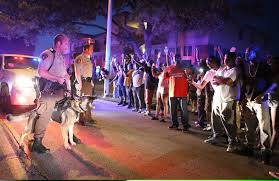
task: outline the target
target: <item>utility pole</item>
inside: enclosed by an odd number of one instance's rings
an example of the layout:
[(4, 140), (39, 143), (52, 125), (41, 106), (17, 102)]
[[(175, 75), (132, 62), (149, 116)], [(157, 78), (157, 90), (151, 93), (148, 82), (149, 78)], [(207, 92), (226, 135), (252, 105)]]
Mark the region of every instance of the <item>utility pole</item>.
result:
[[(106, 70), (110, 71), (110, 67), (111, 51), (111, 40), (112, 22), (112, 0), (108, 0), (108, 10), (107, 23), (107, 27), (106, 44), (106, 49), (105, 62), (105, 66)], [(108, 96), (109, 94), (109, 77), (104, 80), (104, 97)]]

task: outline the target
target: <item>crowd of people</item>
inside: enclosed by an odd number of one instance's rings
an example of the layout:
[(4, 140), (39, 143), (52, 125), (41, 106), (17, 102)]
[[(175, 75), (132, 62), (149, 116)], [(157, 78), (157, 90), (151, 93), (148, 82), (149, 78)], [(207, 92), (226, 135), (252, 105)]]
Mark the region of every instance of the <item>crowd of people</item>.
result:
[[(269, 164), (270, 160), (276, 141), (278, 137), (276, 133), (278, 126), (278, 71), (279, 61), (277, 57), (270, 57), (266, 58), (262, 56), (260, 50), (255, 47), (249, 47), (243, 55), (233, 47), (224, 56), (219, 47), (216, 47), (219, 56), (210, 56), (205, 59), (199, 59), (197, 49), (196, 54), (197, 64), (187, 67), (182, 66), (180, 55), (176, 55), (170, 60), (161, 61), (160, 56), (154, 59), (150, 57), (141, 59), (131, 54), (123, 55), (120, 63), (113, 57), (111, 64), (115, 76), (111, 82), (113, 83), (113, 98), (120, 98), (118, 105), (126, 106), (136, 112), (151, 116), (151, 120), (159, 120), (164, 123), (170, 114), (171, 122), (169, 129), (181, 130), (185, 132), (190, 128), (188, 110), (196, 114), (198, 118), (195, 122), (195, 126), (203, 128), (204, 131), (212, 131), (212, 136), (203, 141), (209, 144), (217, 144), (222, 136), (226, 135), (227, 141), (227, 152), (241, 151), (249, 155), (253, 155), (256, 149), (259, 149), (264, 163)], [(156, 102), (155, 114), (151, 114), (151, 105)], [(183, 127), (179, 129), (178, 115), (179, 111), (181, 123)], [(245, 139), (241, 138), (239, 132), (242, 130), (245, 134)], [(152, 99), (155, 93), (156, 100)]]
[[(190, 102), (192, 112), (197, 114), (197, 120), (194, 125), (202, 128), (206, 131), (212, 130), (212, 136), (203, 141), (209, 144), (217, 144), (224, 134), (227, 138), (227, 152), (235, 152), (241, 144), (241, 151), (252, 156), (256, 149), (260, 149), (263, 163), (269, 164), (272, 153), (278, 138), (278, 100), (279, 96), (278, 87), (278, 73), (279, 61), (278, 57), (263, 58), (256, 47), (250, 47), (246, 49), (245, 56), (241, 57), (234, 47), (223, 56), (221, 50), (217, 46), (216, 50), (220, 57), (210, 56), (205, 59), (199, 59), (197, 49), (196, 54), (197, 64), (190, 67), (184, 67), (180, 55), (172, 56), (169, 60), (161, 61), (160, 53), (156, 59), (144, 57), (140, 58), (132, 54), (123, 55), (120, 63), (113, 57), (111, 64), (115, 76), (112, 80), (113, 86), (113, 97), (121, 99), (118, 105), (125, 106), (135, 112), (150, 116), (152, 120), (166, 121), (170, 114), (171, 124), (168, 128), (173, 130), (181, 130), (187, 133), (190, 127), (188, 110)], [(32, 113), (30, 119), (36, 119), (34, 127), (34, 142), (30, 150), (39, 153), (45, 153), (50, 150), (41, 143), (56, 102), (64, 97), (74, 93), (83, 96), (92, 96), (94, 85), (92, 77), (94, 67), (90, 58), (93, 52), (93, 45), (85, 45), (81, 54), (75, 57), (72, 67), (72, 73), (66, 71), (65, 60), (63, 54), (67, 53), (69, 46), (69, 40), (66, 35), (60, 34), (54, 38), (54, 48), (45, 50), (41, 55), (42, 60), (38, 69), (41, 81), (50, 82), (52, 86), (51, 90), (46, 90), (46, 86), (40, 89), (39, 105)], [(88, 104), (88, 112), (81, 116), (82, 123), (91, 122), (90, 104)], [(103, 78), (107, 79), (109, 74), (108, 70), (102, 69), (101, 74)], [(245, 139), (240, 138), (238, 132), (241, 128), (245, 130)], [(155, 114), (151, 114), (152, 106), (156, 102)], [(75, 142), (80, 143), (79, 139), (74, 136)], [(179, 129), (179, 119), (183, 128)], [(271, 173), (275, 176), (277, 172)], [(156, 98), (154, 102), (154, 93)]]

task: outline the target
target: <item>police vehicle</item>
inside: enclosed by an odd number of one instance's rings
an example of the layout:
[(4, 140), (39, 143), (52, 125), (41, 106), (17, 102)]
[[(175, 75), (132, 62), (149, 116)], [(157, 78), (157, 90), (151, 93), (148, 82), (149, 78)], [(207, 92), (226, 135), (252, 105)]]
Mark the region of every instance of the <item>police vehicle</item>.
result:
[(22, 107), (35, 105), (36, 94), (35, 87), (35, 76), (37, 76), (37, 70), (40, 59), (39, 57), (30, 56), (17, 54), (0, 54), (0, 81), (1, 85), (0, 90), (0, 107), (4, 110), (13, 112), (18, 106)]

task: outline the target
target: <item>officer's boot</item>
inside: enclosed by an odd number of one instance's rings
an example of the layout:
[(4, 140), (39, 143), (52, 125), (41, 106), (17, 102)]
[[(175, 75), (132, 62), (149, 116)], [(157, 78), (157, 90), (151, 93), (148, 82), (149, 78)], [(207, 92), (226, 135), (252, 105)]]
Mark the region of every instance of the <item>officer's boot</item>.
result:
[(82, 143), (80, 139), (73, 134), (73, 141), (77, 144), (81, 144)]
[(270, 164), (272, 151), (269, 149), (262, 149), (261, 152), (262, 159), (262, 163), (269, 165)]
[(36, 152), (41, 154), (42, 153), (46, 153), (50, 151), (50, 149), (46, 148), (42, 143), (42, 138), (35, 138), (34, 142), (31, 149), (32, 152)]

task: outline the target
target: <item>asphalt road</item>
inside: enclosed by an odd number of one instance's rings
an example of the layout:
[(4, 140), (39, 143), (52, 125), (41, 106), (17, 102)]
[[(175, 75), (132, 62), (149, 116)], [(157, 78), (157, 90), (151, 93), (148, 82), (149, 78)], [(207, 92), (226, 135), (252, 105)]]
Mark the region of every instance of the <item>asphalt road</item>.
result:
[[(30, 179), (139, 179), (270, 179), (267, 173), (271, 169), (278, 169), (278, 167), (262, 165), (257, 159), (226, 152), (225, 144), (215, 146), (204, 144), (203, 141), (209, 134), (202, 131), (197, 128), (191, 128), (189, 132), (185, 133), (167, 129), (170, 122), (162, 123), (158, 121), (151, 121), (150, 118), (120, 106), (115, 103), (102, 100), (95, 101), (96, 108), (93, 112), (93, 116), (97, 123), (92, 126), (83, 126), (76, 124), (75, 129), (75, 133), (84, 143), (76, 146), (70, 151), (64, 149), (59, 124), (54, 122), (50, 123), (43, 141), (45, 145), (51, 149), (50, 153), (41, 155), (34, 153), (27, 153), (29, 157), (32, 161), (26, 169), (30, 169), (26, 176)], [(25, 121), (8, 123), (15, 135), (21, 133), (24, 127)], [(196, 117), (190, 113), (190, 119), (192, 123)]]

